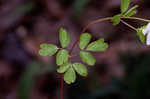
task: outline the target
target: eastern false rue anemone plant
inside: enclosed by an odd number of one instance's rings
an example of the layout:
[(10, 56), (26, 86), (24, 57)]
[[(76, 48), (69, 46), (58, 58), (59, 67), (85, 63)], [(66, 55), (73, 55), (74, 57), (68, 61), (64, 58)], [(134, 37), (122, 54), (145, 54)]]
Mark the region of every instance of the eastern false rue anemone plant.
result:
[[(88, 71), (85, 65), (86, 64), (90, 66), (94, 66), (96, 60), (92, 54), (89, 52), (101, 52), (106, 51), (107, 47), (108, 49), (108, 45), (106, 42), (105, 43), (103, 38), (99, 38), (99, 39), (93, 42), (90, 42), (90, 41), (92, 37), (90, 33), (86, 33), (86, 30), (91, 26), (97, 23), (103, 22), (106, 21), (111, 21), (113, 24), (115, 26), (119, 24), (121, 22), (130, 28), (136, 31), (136, 33), (139, 38), (141, 42), (147, 45), (150, 45), (150, 20), (145, 19), (136, 17), (133, 17), (137, 12), (138, 5), (132, 6), (129, 10), (130, 0), (121, 0), (121, 8), (120, 14), (115, 15), (112, 17), (101, 18), (93, 21), (83, 28), (80, 35), (73, 44), (71, 49), (69, 51), (65, 48), (69, 45), (70, 41), (70, 39), (69, 34), (66, 29), (62, 28), (60, 28), (59, 33), (59, 39), (61, 46), (62, 47), (59, 47), (53, 44), (47, 44), (45, 43), (40, 45), (40, 52), (39, 50), (40, 55), (45, 56), (51, 56), (55, 54), (56, 54), (56, 63), (58, 66), (57, 72), (60, 73), (62, 73), (62, 80), (63, 80), (68, 84), (74, 83), (76, 79), (76, 73), (84, 77), (85, 77), (88, 75)], [(79, 44), (80, 51), (78, 55), (79, 55), (82, 61), (82, 63), (78, 62), (73, 63), (69, 60), (75, 56), (71, 54), (73, 53), (72, 52), (79, 40)], [(145, 22), (149, 22), (148, 23), (146, 26), (142, 26), (138, 28), (136, 28), (124, 21), (123, 19), (137, 20)]]
[[(60, 43), (62, 48), (60, 48), (53, 44), (41, 44), (41, 50), (39, 51), (40, 55), (47, 56), (51, 56), (57, 53), (56, 56), (56, 64), (60, 67), (57, 70), (58, 73), (64, 73), (64, 81), (68, 84), (74, 83), (76, 79), (76, 73), (84, 77), (88, 75), (87, 69), (85, 65), (79, 62), (72, 63), (70, 60), (71, 57), (74, 57), (70, 55), (71, 51), (69, 51), (65, 48), (69, 45), (70, 41), (70, 39), (69, 34), (66, 29), (62, 28), (61, 28), (59, 32), (59, 37)], [(90, 66), (92, 66), (94, 65), (96, 61), (94, 57), (89, 51), (94, 52), (100, 52), (104, 51), (108, 48), (108, 44), (103, 41), (105, 40), (101, 38), (93, 42), (89, 43), (92, 37), (89, 33), (81, 33), (79, 40), (80, 38), (79, 45), (80, 51), (79, 53), (82, 61)]]
[[(74, 42), (70, 50), (67, 50), (66, 48), (70, 43), (70, 39), (69, 34), (66, 29), (62, 28), (60, 28), (59, 33), (59, 39), (61, 46), (62, 47), (59, 47), (53, 44), (49, 44), (45, 43), (40, 45), (40, 52), (39, 50), (40, 55), (45, 56), (51, 56), (55, 54), (56, 54), (56, 63), (58, 67), (57, 72), (62, 74), (61, 83), (61, 94), (60, 98), (63, 99), (63, 85), (64, 81), (68, 84), (74, 83), (76, 79), (76, 74), (78, 74), (84, 77), (85, 77), (88, 75), (88, 71), (85, 65), (86, 64), (90, 66), (94, 66), (96, 61), (96, 60), (92, 54), (90, 53), (93, 52), (103, 52), (107, 50), (108, 46), (108, 45), (104, 40), (103, 38), (99, 38), (98, 40), (91, 42), (90, 42), (92, 37), (91, 34), (86, 32), (89, 27), (97, 23), (103, 22), (106, 21), (111, 21), (115, 27), (116, 26), (120, 23), (120, 22), (127, 26), (135, 31), (141, 42), (147, 45), (150, 45), (150, 20), (137, 17), (133, 17), (137, 12), (138, 5), (132, 6), (129, 10), (130, 0), (121, 0), (121, 8), (120, 14), (115, 15), (112, 17), (101, 18), (93, 21), (83, 28), (80, 35)], [(76, 54), (79, 55), (83, 63), (77, 62), (72, 63), (70, 59), (77, 55), (72, 55), (73, 48), (77, 45), (77, 43), (80, 49), (79, 53)], [(148, 23), (145, 27), (145, 25), (138, 28), (136, 28), (133, 26), (124, 21), (124, 19), (135, 20), (137, 20), (142, 22), (146, 22)]]

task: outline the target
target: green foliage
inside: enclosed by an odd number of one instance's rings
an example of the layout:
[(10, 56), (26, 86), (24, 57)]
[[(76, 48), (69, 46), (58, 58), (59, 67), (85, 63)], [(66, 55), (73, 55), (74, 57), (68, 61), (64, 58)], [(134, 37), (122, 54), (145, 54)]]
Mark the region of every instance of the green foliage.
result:
[(74, 83), (76, 79), (76, 75), (74, 70), (72, 66), (70, 66), (70, 68), (65, 72), (64, 77), (64, 81), (68, 84)]
[(83, 33), (82, 35), (81, 33), (79, 45), (80, 49), (82, 49), (82, 50), (87, 46), (91, 39), (91, 35), (88, 33)]
[[(57, 70), (58, 73), (64, 73), (64, 81), (68, 84), (74, 83), (76, 79), (76, 72), (80, 75), (85, 77), (86, 76), (88, 75), (88, 71), (86, 67), (81, 63), (75, 62), (76, 63), (71, 63), (70, 58), (71, 58), (75, 55), (71, 55), (71, 53), (77, 42), (74, 43), (70, 51), (64, 48), (68, 47), (68, 46), (70, 42), (70, 38), (68, 33), (66, 29), (62, 28), (59, 31), (59, 40), (62, 48), (58, 48), (56, 45), (50, 44), (41, 44), (40, 46), (41, 48), (39, 52), (41, 56), (51, 56), (55, 54), (58, 50), (58, 52), (56, 56), (56, 63), (59, 67)], [(108, 45), (102, 38), (92, 42), (89, 44), (90, 41), (92, 37), (89, 33), (83, 33), (79, 36), (81, 37), (75, 41), (78, 41), (79, 39), (80, 57), (83, 63), (87, 63), (86, 64), (91, 66), (95, 65), (96, 60), (93, 55), (89, 52), (87, 51), (95, 52), (99, 52), (106, 51), (106, 50), (108, 47)], [(138, 6), (136, 5), (132, 7), (132, 8), (128, 10), (130, 4), (130, 0), (121, 0), (121, 13), (113, 16), (113, 17), (104, 18), (94, 21), (88, 25), (82, 30), (85, 31), (86, 31), (88, 27), (96, 23), (101, 22), (108, 20), (110, 20), (112, 21), (114, 25), (118, 25), (120, 23), (121, 19), (122, 18), (131, 19), (135, 19), (148, 22), (150, 21), (145, 19), (140, 18), (130, 17), (137, 13), (136, 9)], [(142, 27), (137, 29), (137, 34), (142, 42), (145, 43), (145, 37), (143, 34), (143, 29), (145, 29), (145, 27)], [(77, 0), (78, 3), (82, 5), (80, 2), (80, 1), (84, 4), (88, 1), (84, 0), (84, 1), (81, 0)], [(136, 30), (136, 29), (127, 23), (123, 22), (126, 25), (135, 30)]]
[(117, 15), (113, 16), (112, 20), (113, 24), (114, 25), (118, 25), (120, 22), (120, 15)]
[(56, 56), (56, 63), (57, 65), (61, 65), (68, 61), (68, 59), (69, 55), (67, 50), (63, 49), (59, 51)]
[[(116, 25), (120, 23), (120, 18), (124, 18), (124, 17), (130, 17), (136, 14), (137, 12), (136, 8), (138, 7), (138, 5), (133, 6), (132, 8), (130, 8), (129, 11), (128, 9), (130, 4), (130, 0), (121, 0), (121, 14), (118, 15), (116, 15), (112, 18), (112, 21), (114, 23), (114, 25)], [(128, 10), (128, 11), (127, 11)]]
[(137, 35), (142, 43), (145, 43), (146, 41), (146, 36), (144, 36), (143, 31), (146, 27), (147, 26), (143, 26), (137, 29)]
[(124, 13), (128, 8), (130, 4), (130, 0), (121, 0), (121, 13)]
[[(66, 29), (62, 28), (59, 31), (59, 40), (62, 48), (58, 48), (56, 45), (52, 44), (41, 44), (39, 54), (43, 56), (51, 56), (57, 53), (56, 58), (56, 64), (59, 66), (57, 70), (58, 73), (64, 73), (64, 81), (68, 84), (74, 83), (76, 79), (76, 72), (80, 75), (85, 77), (86, 76), (88, 75), (88, 71), (86, 67), (81, 63), (77, 62), (73, 63), (71, 63), (70, 58), (74, 57), (71, 54), (73, 48), (76, 43), (76, 41), (73, 46), (69, 52), (67, 51), (69, 50), (65, 49), (70, 43), (70, 38), (68, 33)], [(106, 50), (108, 47), (108, 45), (105, 41), (104, 43), (104, 39), (99, 39), (93, 42), (89, 43), (92, 37), (89, 33), (82, 33), (79, 40), (80, 56), (81, 60), (88, 65), (92, 66), (95, 65), (96, 60), (92, 54), (86, 51), (97, 52), (107, 51)], [(84, 28), (83, 31), (86, 31), (88, 27), (96, 23), (101, 22), (108, 20), (110, 20), (112, 21), (114, 25), (118, 25), (120, 22), (121, 18), (131, 19), (135, 19), (147, 22), (149, 22), (149, 20), (144, 19), (140, 18), (130, 17), (136, 14), (138, 5), (133, 6), (132, 8), (128, 10), (130, 4), (130, 0), (121, 0), (121, 13), (113, 16), (114, 17), (110, 17), (96, 20), (91, 23)], [(22, 93), (21, 94), (22, 98), (20, 99), (24, 99), (28, 96), (23, 95), (26, 94), (31, 88), (31, 84), (32, 86), (33, 82), (32, 78), (37, 74), (36, 70), (31, 70), (34, 68), (30, 68), (32, 69), (28, 71), (23, 78), (22, 82), (21, 82), (24, 87), (26, 88), (21, 90)], [(79, 12), (89, 3), (89, 0), (77, 0), (74, 7), (78, 13)], [(143, 35), (143, 31), (145, 28), (145, 26), (138, 28), (137, 31), (136, 31), (139, 38), (142, 43), (146, 43), (145, 42), (146, 37)], [(135, 30), (136, 30), (136, 29), (127, 23), (126, 23), (122, 21), (124, 24)], [(24, 8), (19, 11), (27, 9), (28, 10), (26, 7)], [(44, 70), (43, 70), (44, 72), (46, 71)], [(24, 83), (25, 81), (26, 85)], [(33, 5), (29, 6), (30, 7)]]
[(65, 63), (58, 68), (57, 71), (58, 73), (62, 73), (66, 72), (68, 68), (72, 65), (70, 62), (67, 62)]
[[(56, 55), (56, 64), (60, 67), (57, 70), (58, 73), (64, 73), (64, 80), (67, 84), (71, 84), (71, 83), (75, 82), (76, 78), (76, 74), (75, 71), (80, 75), (85, 77), (86, 75), (87, 77), (88, 72), (87, 68), (81, 63), (79, 63), (77, 62), (72, 64), (69, 59), (69, 58), (73, 56), (69, 55), (69, 54), (68, 50), (64, 49), (65, 48), (69, 45), (70, 40), (69, 35), (65, 29), (61, 28), (59, 32), (59, 38), (61, 45), (64, 48), (59, 48), (55, 45), (51, 44), (41, 44), (40, 47), (41, 47), (40, 52), (39, 50), (40, 55), (45, 56), (51, 56), (55, 54), (58, 50), (58, 53)], [(84, 33), (80, 35), (79, 48), (82, 50), (91, 51), (96, 52), (100, 51), (104, 51), (108, 48), (108, 44), (104, 42), (104, 39), (99, 39), (89, 44), (88, 44), (90, 41), (92, 37), (89, 33)], [(91, 66), (93, 66), (94, 65), (96, 61), (94, 57), (91, 53), (83, 51), (80, 51), (80, 57), (83, 62)]]
[[(137, 7), (138, 7), (138, 5), (133, 6), (131, 9), (128, 10), (130, 4), (130, 0), (121, 0), (121, 14), (114, 15), (112, 18), (113, 25), (118, 25), (120, 23), (121, 18), (126, 18), (126, 17), (130, 17), (136, 14), (137, 11), (136, 10)], [(127, 10), (128, 10), (128, 11)]]
[(86, 50), (91, 51), (97, 52), (100, 51), (104, 51), (108, 48), (108, 44), (104, 42), (104, 39), (99, 39), (89, 44)]
[(62, 47), (64, 48), (68, 46), (70, 42), (70, 38), (68, 33), (65, 29), (61, 28), (59, 32), (59, 39)]
[(137, 10), (135, 9), (139, 6), (137, 5), (134, 6), (125, 13), (124, 16), (127, 17), (134, 16), (132, 15), (136, 14)]
[(45, 56), (51, 56), (55, 54), (59, 48), (55, 45), (51, 44), (41, 44), (40, 47), (41, 48), (39, 52), (40, 55)]
[(84, 76), (84, 77), (87, 76), (88, 72), (87, 73), (87, 69), (83, 64), (79, 63), (74, 63), (73, 66), (76, 71), (79, 75)]
[(80, 56), (83, 62), (91, 66), (93, 66), (94, 65), (96, 61), (94, 57), (91, 53), (82, 51), (80, 51)]

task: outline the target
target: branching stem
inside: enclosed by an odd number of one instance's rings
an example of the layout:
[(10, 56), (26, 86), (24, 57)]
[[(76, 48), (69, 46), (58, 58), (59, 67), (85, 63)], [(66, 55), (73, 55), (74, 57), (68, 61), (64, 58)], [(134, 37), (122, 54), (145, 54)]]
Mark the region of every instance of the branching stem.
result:
[[(87, 29), (91, 26), (97, 23), (103, 22), (106, 21), (112, 20), (113, 17), (107, 17), (105, 18), (101, 18), (93, 21), (84, 27), (82, 31), (81, 30), (80, 34), (86, 32)], [(150, 20), (136, 17), (121, 17), (121, 19), (130, 19), (134, 20), (132, 19), (146, 22), (150, 22)], [(73, 44), (73, 45), (70, 50), (69, 52), (70, 56), (75, 46), (78, 42), (80, 38), (80, 35), (75, 41)], [(132, 26), (125, 22), (126, 21), (121, 20), (122, 24), (123, 23), (132, 29), (136, 31), (136, 28)]]
[[(101, 18), (93, 21), (84, 27), (82, 31), (79, 33), (81, 34), (87, 31), (88, 28), (93, 25), (97, 23), (103, 22), (106, 21), (111, 21), (113, 17), (108, 17), (106, 18)], [(132, 26), (124, 21), (122, 19), (129, 19), (142, 21), (146, 22), (150, 22), (150, 20), (145, 19), (136, 17), (121, 17), (121, 21), (121, 22), (132, 29), (136, 31), (136, 28)], [(61, 81), (60, 97), (60, 99), (64, 99), (64, 74), (62, 74)], [(69, 52), (69, 54), (70, 56), (74, 48), (78, 42), (80, 38), (80, 35), (74, 42)], [(71, 57), (73, 57), (72, 55)]]

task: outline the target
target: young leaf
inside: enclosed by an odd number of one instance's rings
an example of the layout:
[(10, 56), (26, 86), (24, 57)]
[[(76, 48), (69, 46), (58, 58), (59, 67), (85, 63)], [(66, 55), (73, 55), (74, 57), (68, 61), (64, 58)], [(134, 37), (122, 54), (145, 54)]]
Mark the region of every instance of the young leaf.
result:
[(139, 6), (137, 5), (134, 6), (125, 13), (124, 16), (127, 17), (134, 16), (132, 15), (136, 14), (137, 10), (136, 12), (136, 8)]
[(121, 13), (124, 13), (128, 8), (130, 4), (130, 0), (121, 0)]
[(80, 49), (82, 49), (83, 50), (87, 45), (90, 41), (91, 39), (91, 35), (88, 33), (83, 33), (82, 35), (81, 33), (79, 45)]
[(73, 66), (76, 71), (79, 75), (84, 76), (84, 77), (87, 76), (88, 72), (87, 73), (87, 69), (83, 64), (79, 63), (74, 63)]
[(56, 56), (56, 63), (57, 65), (61, 65), (68, 61), (68, 57), (69, 55), (67, 50), (63, 49), (59, 51)]
[(65, 72), (64, 77), (64, 81), (68, 84), (74, 83), (76, 79), (76, 75), (74, 70), (72, 66)]
[(41, 44), (40, 47), (41, 48), (39, 52), (40, 55), (45, 56), (51, 56), (55, 54), (59, 48), (55, 45), (51, 44)]
[(120, 15), (115, 15), (112, 19), (113, 25), (118, 25), (120, 22)]
[(65, 63), (57, 69), (58, 74), (59, 73), (63, 73), (67, 71), (67, 70), (72, 64), (68, 62)]
[(61, 28), (59, 32), (59, 39), (62, 47), (64, 48), (68, 46), (70, 42), (70, 38), (68, 33), (65, 29)]
[(95, 64), (96, 61), (92, 54), (88, 52), (80, 51), (80, 56), (82, 60), (82, 61), (91, 66)]
[(108, 48), (108, 44), (104, 42), (104, 39), (101, 39), (97, 40), (89, 44), (86, 50), (91, 51), (97, 52), (98, 51), (104, 51)]
[(137, 35), (142, 43), (145, 43), (146, 42), (146, 38), (143, 33), (143, 31), (146, 27), (147, 26), (143, 26), (137, 29)]

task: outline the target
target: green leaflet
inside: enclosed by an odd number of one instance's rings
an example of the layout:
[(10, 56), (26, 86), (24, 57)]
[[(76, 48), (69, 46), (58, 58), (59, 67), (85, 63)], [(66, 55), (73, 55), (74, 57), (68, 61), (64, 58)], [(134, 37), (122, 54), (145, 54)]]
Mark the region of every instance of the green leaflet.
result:
[(125, 13), (124, 16), (127, 17), (134, 16), (132, 15), (136, 14), (137, 10), (136, 12), (136, 8), (139, 6), (137, 5), (134, 6)]
[(120, 15), (117, 15), (113, 16), (112, 20), (113, 24), (114, 25), (118, 25), (120, 22)]
[(72, 66), (65, 72), (64, 77), (64, 81), (68, 84), (74, 83), (76, 79), (76, 75), (74, 70)]
[(130, 0), (121, 0), (121, 13), (124, 13), (128, 8), (130, 4)]
[(80, 51), (80, 56), (82, 60), (82, 61), (91, 66), (95, 64), (96, 61), (92, 54), (88, 52)]
[(79, 63), (74, 63), (73, 66), (76, 71), (79, 75), (84, 76), (84, 77), (87, 76), (88, 72), (87, 73), (87, 69), (83, 64)]
[(56, 63), (57, 65), (61, 65), (68, 61), (68, 57), (69, 55), (67, 50), (63, 49), (59, 51), (56, 56)]
[(146, 41), (146, 36), (144, 36), (143, 32), (142, 34), (143, 30), (147, 27), (145, 26), (143, 26), (137, 29), (137, 35), (142, 43), (145, 43)]
[(63, 73), (67, 71), (67, 70), (72, 64), (68, 62), (65, 63), (57, 69), (58, 74), (59, 73)]
[(51, 44), (41, 44), (40, 47), (41, 48), (39, 52), (40, 55), (45, 56), (51, 56), (55, 54), (59, 48), (55, 45)]
[(97, 40), (89, 44), (86, 50), (91, 51), (97, 52), (98, 51), (104, 51), (108, 48), (108, 44), (104, 42), (104, 39), (101, 39)]
[(61, 28), (59, 32), (59, 39), (62, 47), (64, 48), (68, 46), (70, 42), (70, 38), (68, 33), (65, 29)]
[(87, 46), (91, 39), (91, 35), (88, 33), (83, 33), (82, 35), (81, 33), (79, 45), (80, 49), (82, 49), (82, 50)]

